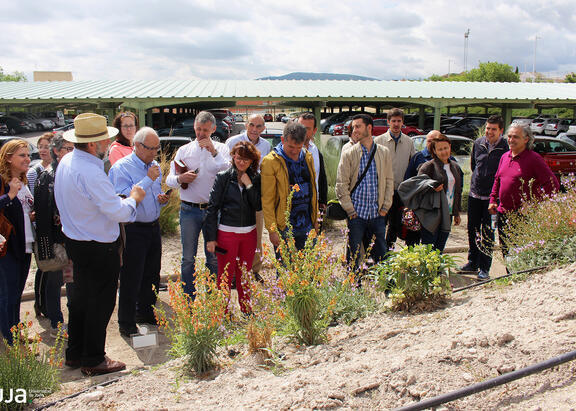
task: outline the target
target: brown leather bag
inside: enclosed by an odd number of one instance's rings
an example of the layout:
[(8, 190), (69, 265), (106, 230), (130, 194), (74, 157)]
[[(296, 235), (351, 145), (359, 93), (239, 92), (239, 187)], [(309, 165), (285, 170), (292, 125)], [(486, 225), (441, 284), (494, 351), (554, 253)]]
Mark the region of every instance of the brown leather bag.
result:
[[(177, 175), (183, 174), (187, 172), (189, 170), (188, 169), (184, 163), (179, 160), (174, 160), (175, 170)], [(187, 189), (188, 187), (188, 183), (181, 183), (180, 185), (183, 189)]]
[[(11, 233), (13, 229), (13, 226), (8, 219), (4, 216), (4, 212), (3, 208), (0, 212), (0, 233), (6, 240), (6, 242), (0, 251), (0, 258), (5, 256), (7, 252), (8, 246), (7, 242), (8, 242)], [(4, 195), (5, 191), (4, 186), (4, 182), (0, 176), (0, 196)]]

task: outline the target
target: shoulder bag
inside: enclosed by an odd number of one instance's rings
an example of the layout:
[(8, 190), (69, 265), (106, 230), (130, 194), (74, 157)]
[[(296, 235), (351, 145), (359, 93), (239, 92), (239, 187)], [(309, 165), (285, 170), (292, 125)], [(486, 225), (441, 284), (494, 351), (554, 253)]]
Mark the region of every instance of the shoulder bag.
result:
[[(7, 252), (8, 246), (8, 242), (11, 234), (13, 230), (13, 226), (11, 222), (7, 218), (4, 214), (3, 208), (0, 212), (0, 234), (6, 239), (6, 243), (4, 245), (0, 250), (0, 258), (5, 256)], [(3, 181), (0, 177), (0, 196), (5, 194), (5, 190)]]
[[(348, 214), (342, 207), (338, 200), (330, 200), (327, 207), (326, 212), (326, 218), (334, 220), (343, 220), (348, 218)], [(374, 142), (374, 146), (372, 150), (367, 164), (361, 175), (358, 179), (356, 183), (350, 192), (350, 196), (352, 195), (366, 175), (373, 159), (377, 148)]]

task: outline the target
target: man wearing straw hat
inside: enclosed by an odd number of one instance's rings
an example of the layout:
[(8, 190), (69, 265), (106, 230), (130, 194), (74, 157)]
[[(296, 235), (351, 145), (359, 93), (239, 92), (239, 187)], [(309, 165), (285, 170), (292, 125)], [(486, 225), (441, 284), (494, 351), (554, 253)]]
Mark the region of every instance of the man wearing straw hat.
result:
[(110, 143), (110, 139), (118, 133), (118, 128), (107, 127), (105, 117), (91, 113), (84, 113), (77, 116), (74, 121), (75, 129), (65, 132), (64, 139), (75, 143), (75, 150), (64, 157), (59, 164), (55, 178), (55, 200), (60, 213), (63, 233), (66, 237), (66, 249), (73, 262), (74, 281), (69, 303), (68, 345), (65, 364), (70, 367), (80, 367), (84, 375), (104, 374), (125, 369), (125, 364), (108, 358), (105, 353), (106, 329), (115, 305), (120, 266), (119, 222), (134, 222), (137, 206), (145, 196), (145, 191), (139, 186), (133, 187), (128, 198), (122, 199), (115, 194), (114, 188), (104, 171), (103, 159)]

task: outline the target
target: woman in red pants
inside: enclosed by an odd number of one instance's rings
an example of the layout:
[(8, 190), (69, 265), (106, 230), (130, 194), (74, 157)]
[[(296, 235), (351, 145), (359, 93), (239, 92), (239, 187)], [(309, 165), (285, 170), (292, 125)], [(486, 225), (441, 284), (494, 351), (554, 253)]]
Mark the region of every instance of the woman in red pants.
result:
[(251, 310), (249, 293), (247, 289), (247, 279), (243, 279), (243, 273), (248, 274), (251, 270), (257, 243), (256, 212), (261, 210), (261, 193), (260, 176), (258, 172), (260, 153), (253, 144), (247, 141), (241, 141), (234, 146), (230, 154), (232, 159), (230, 168), (217, 174), (211, 193), (206, 218), (206, 227), (205, 234), (207, 242), (207, 251), (216, 252), (218, 261), (218, 284), (229, 288), (234, 278), (235, 280), (241, 311), (248, 314)]

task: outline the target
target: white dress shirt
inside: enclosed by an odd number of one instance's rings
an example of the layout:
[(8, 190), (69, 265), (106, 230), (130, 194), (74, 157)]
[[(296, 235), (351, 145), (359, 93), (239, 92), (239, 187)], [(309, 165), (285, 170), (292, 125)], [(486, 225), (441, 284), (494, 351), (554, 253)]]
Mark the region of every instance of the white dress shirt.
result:
[[(259, 136), (258, 141), (254, 146), (259, 150), (261, 154), (259, 164), (260, 164), (265, 156), (270, 152), (272, 148), (270, 143), (266, 140), (260, 137)], [(233, 148), (239, 141), (247, 141), (251, 142), (245, 131), (242, 133), (237, 135), (229, 138), (225, 143), (231, 152)]]
[(320, 161), (319, 152), (317, 146), (311, 141), (307, 150), (312, 154), (314, 162), (314, 166), (316, 175), (316, 186), (317, 192), (319, 189), (319, 185), (320, 165)]
[(81, 150), (77, 149), (62, 158), (56, 171), (54, 191), (64, 234), (69, 238), (79, 241), (95, 241), (105, 243), (115, 242), (119, 236), (119, 222), (133, 222), (136, 216), (136, 202), (133, 198), (122, 199), (115, 194), (115, 190), (104, 170), (104, 162), (96, 156)]
[(201, 148), (196, 140), (178, 148), (175, 158), (184, 164), (190, 172), (198, 169), (198, 174), (196, 178), (193, 182), (189, 183), (187, 189), (182, 189), (177, 180), (178, 176), (175, 171), (174, 161), (171, 162), (170, 168), (170, 172), (166, 179), (166, 184), (171, 187), (180, 188), (180, 198), (184, 201), (201, 204), (208, 203), (211, 190), (217, 173), (227, 169), (231, 166), (230, 160), (229, 149), (225, 144), (213, 141), (214, 148), (218, 151), (215, 157), (206, 149)]

